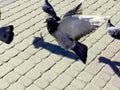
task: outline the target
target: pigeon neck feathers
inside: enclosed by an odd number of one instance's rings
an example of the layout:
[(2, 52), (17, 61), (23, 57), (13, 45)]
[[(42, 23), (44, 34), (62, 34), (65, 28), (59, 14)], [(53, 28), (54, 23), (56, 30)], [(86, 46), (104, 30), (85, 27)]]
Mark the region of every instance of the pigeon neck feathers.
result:
[(48, 32), (51, 34), (52, 34), (56, 31), (59, 24), (57, 21), (58, 20), (53, 19), (55, 18), (50, 17), (46, 19)]

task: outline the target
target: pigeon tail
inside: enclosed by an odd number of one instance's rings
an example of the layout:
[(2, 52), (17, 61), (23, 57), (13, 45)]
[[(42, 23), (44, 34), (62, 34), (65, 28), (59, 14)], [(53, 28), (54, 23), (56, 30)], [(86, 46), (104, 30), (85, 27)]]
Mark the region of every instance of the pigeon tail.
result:
[(87, 56), (87, 50), (88, 50), (87, 46), (81, 43), (77, 42), (76, 43), (76, 44), (72, 49), (78, 56), (82, 61), (85, 65), (86, 62)]
[(91, 16), (90, 22), (94, 29), (95, 29), (101, 26), (106, 19), (108, 17), (97, 16), (93, 16), (92, 18)]

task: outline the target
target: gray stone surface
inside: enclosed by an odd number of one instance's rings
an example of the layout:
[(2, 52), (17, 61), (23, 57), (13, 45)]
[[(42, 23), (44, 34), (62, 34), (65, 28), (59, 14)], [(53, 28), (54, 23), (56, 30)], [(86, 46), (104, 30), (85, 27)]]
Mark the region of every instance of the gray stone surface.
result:
[[(45, 0), (0, 0), (0, 5), (1, 15), (0, 26), (11, 25), (11, 23), (15, 27), (14, 31), (15, 35), (14, 39), (12, 43), (8, 45), (0, 41), (0, 90), (120, 90), (120, 41), (116, 40), (109, 36), (109, 35), (106, 31), (106, 23), (103, 23), (99, 29), (87, 36), (80, 39), (81, 42), (87, 45), (89, 49), (88, 51), (87, 64), (84, 65), (80, 60), (77, 61), (75, 60), (76, 56), (69, 52), (67, 52), (60, 48), (55, 40), (48, 32), (46, 28), (46, 24), (44, 23), (46, 14), (42, 11), (41, 7), (44, 1)], [(110, 16), (113, 23), (120, 27), (120, 0), (85, 0), (82, 7), (83, 9), (83, 14), (96, 15)], [(59, 16), (63, 16), (64, 13), (78, 4), (80, 0), (50, 0), (50, 2), (54, 7), (56, 11)], [(40, 33), (43, 33), (41, 38)]]

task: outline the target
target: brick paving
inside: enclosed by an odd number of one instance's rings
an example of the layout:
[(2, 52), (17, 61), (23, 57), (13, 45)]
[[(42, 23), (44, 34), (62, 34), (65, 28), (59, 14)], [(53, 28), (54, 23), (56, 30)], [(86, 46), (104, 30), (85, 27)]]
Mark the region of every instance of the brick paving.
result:
[[(120, 41), (112, 38), (107, 34), (105, 25), (107, 23), (103, 23), (99, 29), (87, 36), (81, 39), (80, 41), (85, 44), (89, 47), (87, 62), (88, 63), (84, 65), (80, 60), (76, 61), (77, 57), (74, 53), (66, 51), (60, 48), (55, 40), (47, 31), (45, 23), (43, 23), (45, 19), (45, 13), (42, 11), (41, 6), (44, 0), (0, 0), (1, 17), (0, 26), (11, 25), (11, 24), (15, 26), (15, 37), (13, 41), (10, 45), (0, 42), (0, 90), (120, 90)], [(113, 23), (120, 26), (120, 0), (86, 0), (83, 4), (83, 14), (96, 15), (110, 16)], [(80, 0), (50, 0), (50, 2), (54, 7), (58, 15), (58, 16), (62, 16), (65, 12), (77, 5)], [(40, 34), (40, 33), (42, 33), (42, 38)]]

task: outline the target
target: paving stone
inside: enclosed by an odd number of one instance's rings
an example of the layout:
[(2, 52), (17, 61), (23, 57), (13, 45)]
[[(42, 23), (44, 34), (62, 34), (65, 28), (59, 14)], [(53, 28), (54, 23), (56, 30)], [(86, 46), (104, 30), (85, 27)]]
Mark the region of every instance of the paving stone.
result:
[(22, 77), (18, 80), (19, 83), (26, 87), (28, 87), (32, 82), (32, 80), (24, 76)]
[(65, 72), (65, 74), (67, 74), (71, 76), (73, 78), (74, 78), (79, 74), (77, 73), (80, 73), (73, 68), (72, 67), (68, 68)]
[(105, 81), (106, 82), (108, 82), (111, 78), (112, 77), (108, 74), (104, 72), (99, 72), (98, 75), (98, 77)]
[(93, 76), (93, 75), (89, 73), (84, 71), (85, 72), (81, 72), (77, 77), (78, 79), (83, 81), (87, 83), (88, 83), (92, 80)]
[(43, 90), (60, 90), (55, 87), (50, 85), (45, 89)]
[(37, 64), (41, 62), (42, 61), (39, 57), (35, 56), (31, 56), (28, 60), (34, 63), (35, 64)]
[(71, 65), (66, 62), (61, 60), (62, 61), (60, 61), (54, 65), (51, 69), (51, 70), (55, 71), (55, 72), (60, 74), (61, 73), (66, 70), (69, 66), (69, 65)]
[(40, 77), (41, 75), (41, 73), (37, 70), (33, 68), (34, 69), (32, 69), (28, 72), (27, 72), (25, 76), (33, 80), (33, 81)]
[(107, 65), (101, 70), (104, 72), (110, 75), (111, 77), (114, 73), (114, 72), (110, 66), (108, 65)]
[(90, 48), (88, 51), (88, 53), (94, 53), (95, 55), (99, 55), (101, 51), (102, 50), (100, 50), (95, 47), (94, 48)]
[(100, 87), (97, 86), (93, 83), (91, 83), (87, 85), (83, 90), (101, 90)]
[(87, 64), (91, 62), (95, 59), (96, 55), (94, 53), (90, 52), (91, 53), (88, 53), (87, 61), (86, 62)]
[[(16, 35), (18, 36), (14, 37), (13, 43), (16, 44), (22, 41), (23, 39), (20, 35)], [(17, 29), (16, 27), (15, 29)]]
[(71, 65), (71, 69), (72, 68), (79, 72), (83, 70), (85, 67), (85, 66), (81, 61), (77, 61)]
[(62, 57), (59, 55), (53, 53), (48, 57), (51, 61), (52, 60), (56, 62), (58, 62)]
[(33, 45), (30, 46), (25, 49), (26, 54), (27, 53), (28, 53), (32, 55), (39, 51), (39, 49), (34, 47)]
[(95, 75), (96, 74), (100, 71), (104, 64), (98, 63), (98, 61), (96, 59), (95, 61), (90, 63), (85, 69), (85, 71), (86, 71), (91, 74)]
[(106, 50), (102, 52), (100, 56), (103, 57), (108, 58), (106, 59), (111, 59), (114, 55), (114, 53), (107, 50)]
[(82, 90), (86, 84), (82, 81), (78, 79), (74, 79), (71, 84), (73, 86), (79, 90)]
[(44, 78), (41, 78), (37, 79), (34, 83), (34, 84), (43, 89), (47, 87), (49, 84), (49, 82)]
[(93, 47), (97, 48), (101, 50), (104, 50), (106, 48), (106, 44), (99, 42), (100, 43), (95, 43)]
[(37, 86), (33, 84), (31, 85), (27, 88), (25, 89), (28, 90), (43, 90)]
[(106, 82), (102, 79), (96, 76), (92, 81), (91, 83), (95, 83), (93, 84), (101, 88), (105, 86), (107, 82)]
[(2, 79), (0, 79), (0, 90), (5, 90), (9, 85), (9, 83)]
[(74, 87), (71, 85), (70, 85), (63, 90), (78, 90), (78, 89)]
[(0, 48), (0, 54), (1, 54), (6, 51), (2, 48)]
[[(8, 0), (0, 0), (1, 5), (2, 3), (1, 11), (2, 15), (1, 16), (0, 26), (10, 25), (8, 24), (14, 25), (15, 29), (14, 31), (15, 35), (13, 42), (9, 45), (2, 42), (0, 42), (0, 70), (3, 70), (0, 74), (0, 90), (60, 90), (99, 90), (120, 90), (119, 81), (119, 66), (116, 65), (117, 69), (114, 70), (109, 64), (101, 63), (99, 61), (99, 57), (103, 57), (113, 62), (119, 62), (120, 55), (119, 50), (120, 52), (120, 45), (119, 41), (111, 37), (106, 31), (106, 22), (103, 23), (100, 28), (99, 28), (94, 32), (80, 39), (80, 43), (81, 42), (87, 45), (89, 49), (88, 51), (87, 64), (84, 65), (81, 61), (75, 61), (77, 58), (77, 56), (65, 50), (60, 48), (55, 40), (49, 33), (44, 22), (46, 17), (45, 18), (46, 12), (45, 14), (41, 8), (42, 4), (43, 6), (44, 1), (34, 0), (27, 0), (17, 1), (11, 0), (13, 1), (8, 2)], [(100, 15), (105, 16), (109, 16), (114, 24), (119, 26), (120, 25), (119, 21), (120, 11), (119, 12), (120, 6), (120, 0), (85, 0), (82, 6), (83, 10), (83, 14)], [(58, 16), (63, 17), (64, 13), (78, 4), (80, 0), (60, 0), (58, 1), (50, 0), (50, 2), (53, 6)], [(40, 36), (41, 31), (44, 41), (41, 41)], [(33, 37), (39, 37), (38, 41), (33, 42), (38, 39)], [(82, 85), (83, 82), (86, 85)], [(15, 47), (17, 47), (17, 52)], [(5, 4), (5, 6), (2, 5)], [(74, 80), (74, 85), (73, 83)]]
[(21, 42), (22, 43), (17, 44), (14, 48), (20, 51), (22, 51), (26, 49), (28, 47), (25, 43)]
[(100, 40), (100, 42), (105, 43), (103, 44), (108, 44), (112, 42), (114, 39), (108, 34), (104, 35)]
[(24, 90), (24, 86), (23, 86), (19, 83), (15, 83), (11, 85), (5, 90)]
[(44, 72), (50, 69), (55, 63), (54, 61), (47, 58), (46, 59), (42, 61), (37, 65), (36, 65), (35, 69), (40, 70), (38, 71)]
[(7, 63), (14, 67), (16, 67), (20, 65), (20, 64), (24, 62), (24, 60), (18, 57), (15, 57), (13, 58)]
[(0, 79), (2, 77), (13, 69), (14, 68), (10, 65), (6, 63), (7, 64), (2, 64), (4, 65), (0, 66)]
[(119, 90), (119, 88), (112, 85), (113, 84), (108, 83), (102, 90)]
[(21, 52), (17, 57), (24, 60), (29, 58), (30, 56), (30, 54), (23, 52)]
[(21, 76), (17, 73), (13, 71), (9, 73), (5, 76), (4, 77), (3, 79), (7, 81), (7, 82), (11, 84), (12, 83), (16, 82), (20, 77)]
[(118, 75), (119, 75), (120, 75), (120, 72), (118, 71), (119, 74), (117, 75), (114, 75), (110, 82), (113, 86), (120, 88), (120, 84), (118, 83), (120, 83), (120, 79)]
[(50, 54), (50, 52), (48, 50), (44, 49), (41, 50), (37, 53), (35, 55), (41, 58), (42, 59), (43, 59), (49, 56)]
[(51, 70), (50, 70), (46, 72), (42, 75), (42, 78), (44, 78), (50, 82), (52, 82), (58, 75), (58, 74)]
[(26, 61), (19, 66), (14, 69), (14, 71), (22, 75), (26, 73), (35, 66), (34, 65), (34, 64), (29, 61)]
[(13, 3), (12, 3), (2, 8), (2, 11), (3, 13), (9, 11), (9, 9), (17, 7), (19, 4), (20, 6), (20, 1), (18, 1)]
[(9, 61), (10, 57), (9, 56), (5, 54), (1, 54), (0, 57), (0, 59), (3, 63)]
[(59, 76), (56, 80), (55, 79), (53, 83), (50, 84), (58, 88), (59, 89), (63, 89), (72, 81), (72, 77), (71, 77), (68, 75), (63, 73), (63, 74)]

